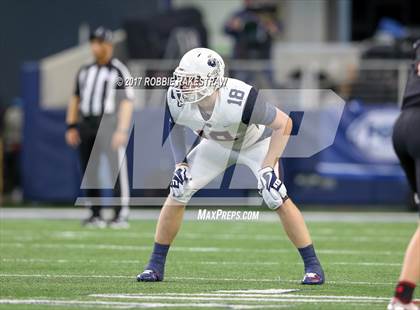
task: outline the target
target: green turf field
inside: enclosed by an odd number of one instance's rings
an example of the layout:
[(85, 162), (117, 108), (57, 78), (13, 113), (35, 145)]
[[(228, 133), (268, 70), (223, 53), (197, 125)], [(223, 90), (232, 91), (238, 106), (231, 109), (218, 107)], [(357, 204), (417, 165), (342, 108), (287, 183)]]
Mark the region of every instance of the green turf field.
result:
[[(327, 285), (310, 287), (299, 285), (303, 270), (298, 253), (288, 241), (279, 224), (262, 222), (206, 222), (186, 221), (168, 256), (165, 281), (160, 283), (136, 283), (135, 276), (147, 262), (153, 241), (154, 221), (133, 221), (130, 230), (106, 230), (82, 229), (77, 221), (65, 220), (1, 220), (1, 246), (0, 309), (26, 309), (125, 308), (146, 307), (180, 309), (200, 307), (234, 309), (275, 308), (310, 309), (385, 309), (399, 273), (405, 247), (415, 228), (415, 224), (393, 223), (309, 223), (318, 252), (326, 272)], [(292, 292), (264, 291), (271, 289), (289, 289), (298, 290)]]

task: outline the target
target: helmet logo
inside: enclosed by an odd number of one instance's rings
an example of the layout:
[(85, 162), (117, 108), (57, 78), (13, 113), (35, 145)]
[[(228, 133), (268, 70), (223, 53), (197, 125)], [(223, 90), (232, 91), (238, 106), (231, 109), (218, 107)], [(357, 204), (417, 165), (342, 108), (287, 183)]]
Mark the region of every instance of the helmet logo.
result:
[(216, 60), (215, 58), (212, 58), (208, 59), (208, 60), (207, 64), (212, 67), (216, 67)]

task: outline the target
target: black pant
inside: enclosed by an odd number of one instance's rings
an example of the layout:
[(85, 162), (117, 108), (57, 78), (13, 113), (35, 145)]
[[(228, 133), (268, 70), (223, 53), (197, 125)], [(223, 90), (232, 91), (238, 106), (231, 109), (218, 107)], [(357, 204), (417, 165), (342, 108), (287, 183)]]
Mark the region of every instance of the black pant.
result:
[[(104, 116), (104, 120), (101, 125), (101, 117), (96, 117), (84, 118), (79, 125), (79, 130), (81, 141), (79, 149), (80, 153), (81, 164), (84, 174), (82, 185), (85, 189), (85, 193), (88, 198), (92, 198), (90, 204), (92, 215), (99, 216), (102, 206), (97, 202), (100, 200), (101, 192), (100, 188), (103, 184), (99, 181), (99, 166), (101, 155), (105, 155), (111, 174), (117, 176), (117, 180), (113, 186), (105, 186), (113, 189), (114, 197), (121, 197), (121, 181), (120, 168), (125, 169), (124, 173), (125, 191), (128, 192), (128, 186), (127, 169), (126, 165), (120, 165), (120, 161), (118, 155), (118, 151), (113, 150), (111, 147), (112, 136), (116, 128), (116, 118), (112, 116)], [(120, 199), (114, 206), (115, 217), (119, 216), (122, 209)], [(125, 218), (128, 214), (128, 201), (126, 201), (124, 207), (127, 211), (123, 213)]]
[(414, 107), (407, 108), (402, 111), (394, 126), (393, 139), (394, 148), (404, 170), (411, 188), (415, 193), (420, 194), (420, 106), (412, 106)]

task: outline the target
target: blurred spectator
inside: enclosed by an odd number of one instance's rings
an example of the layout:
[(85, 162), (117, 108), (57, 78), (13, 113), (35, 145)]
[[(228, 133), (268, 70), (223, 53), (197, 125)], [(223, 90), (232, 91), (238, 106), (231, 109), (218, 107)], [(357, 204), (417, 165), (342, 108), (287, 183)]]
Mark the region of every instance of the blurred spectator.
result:
[(244, 9), (233, 14), (228, 20), (225, 25), (225, 32), (229, 35), (233, 36), (235, 42), (233, 54), (233, 58), (238, 59), (270, 59), (271, 47), (273, 38), (280, 33), (280, 24), (277, 18), (277, 5), (276, 1), (266, 0), (244, 0)]
[(389, 18), (384, 17), (380, 20), (374, 36), (375, 41), (379, 42), (392, 44), (398, 39), (404, 39), (407, 35), (407, 31), (405, 27), (400, 23), (396, 20)]
[(367, 43), (367, 48), (362, 55), (362, 59), (366, 59), (371, 58), (375, 59), (379, 58), (396, 59), (411, 59), (413, 55), (412, 45), (415, 39), (409, 35), (414, 33), (408, 28), (394, 19), (384, 17), (379, 22), (375, 33), (371, 39), (366, 41)]
[[(268, 0), (245, 0), (243, 9), (233, 14), (224, 25), (225, 33), (232, 36), (234, 39), (233, 59), (269, 60), (271, 57), (271, 48), (273, 39), (280, 33), (280, 23), (277, 17), (277, 5), (276, 1)], [(273, 80), (271, 67), (263, 68), (258, 72), (247, 70), (236, 70), (231, 72), (231, 76), (261, 87), (273, 87)]]
[(12, 201), (20, 201), (22, 198), (20, 183), (20, 171), (19, 167), (21, 147), (22, 137), (22, 128), (23, 114), (21, 100), (15, 100), (12, 104), (4, 109), (3, 113), (3, 123), (1, 126), (4, 157), (3, 164), (4, 162), (4, 193), (10, 194)]

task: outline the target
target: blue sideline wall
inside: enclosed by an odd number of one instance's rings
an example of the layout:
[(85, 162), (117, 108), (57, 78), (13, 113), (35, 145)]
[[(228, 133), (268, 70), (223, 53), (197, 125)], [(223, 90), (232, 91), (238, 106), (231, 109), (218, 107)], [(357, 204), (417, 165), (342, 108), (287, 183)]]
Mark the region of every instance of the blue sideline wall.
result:
[(22, 97), (24, 104), (24, 114), (23, 147), (21, 167), (24, 193), (24, 199), (28, 201), (55, 202), (71, 202), (78, 194), (80, 176), (76, 151), (70, 149), (65, 143), (64, 137), (65, 129), (65, 110), (42, 110), (39, 103), (40, 75), (38, 63), (32, 62), (24, 64), (22, 71)]

